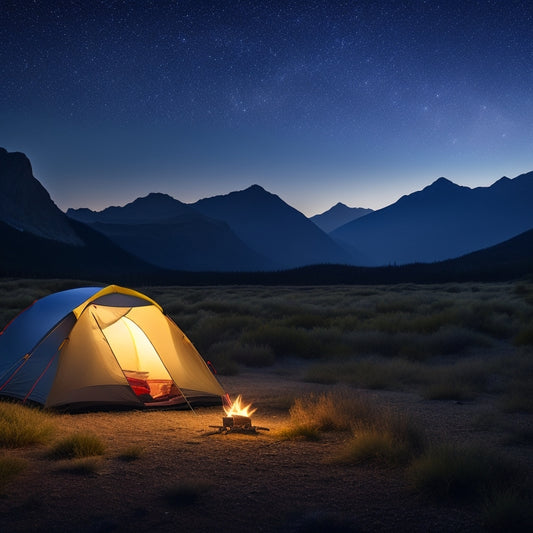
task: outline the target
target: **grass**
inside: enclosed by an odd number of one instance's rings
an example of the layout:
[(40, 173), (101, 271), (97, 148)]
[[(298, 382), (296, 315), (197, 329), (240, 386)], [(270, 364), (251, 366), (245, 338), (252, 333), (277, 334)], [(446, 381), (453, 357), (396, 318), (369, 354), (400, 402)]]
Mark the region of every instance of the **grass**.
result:
[(105, 454), (105, 445), (97, 436), (91, 433), (77, 433), (59, 440), (52, 448), (48, 454), (49, 458), (58, 460), (65, 459), (77, 459)]
[[(220, 373), (236, 374), (241, 366), (261, 367), (270, 366), (287, 357), (297, 357), (308, 360), (323, 361), (335, 358), (355, 358), (381, 357), (426, 363), (443, 356), (454, 358), (469, 356), (471, 352), (494, 352), (502, 347), (531, 349), (531, 325), (533, 321), (533, 284), (516, 283), (424, 285), (300, 287), (138, 287), (141, 291), (154, 298), (178, 324), (204, 356), (212, 360)], [(81, 285), (80, 281), (56, 280), (0, 280), (0, 328), (35, 299), (55, 291)]]
[(332, 458), (332, 462), (344, 464), (379, 463), (394, 466), (406, 465), (410, 461), (422, 453), (426, 446), (426, 440), (422, 429), (408, 417), (399, 415), (386, 410), (380, 410), (371, 420), (361, 420), (356, 423), (352, 438)]
[(426, 444), (424, 434), (420, 428), (409, 418), (370, 404), (367, 400), (363, 400), (354, 390), (344, 389), (339, 391), (297, 398), (289, 412), (290, 416), (288, 424), (277, 432), (277, 437), (286, 440), (305, 440), (318, 441), (324, 432), (337, 431), (350, 432), (352, 436), (340, 449), (332, 454), (331, 463), (356, 464), (367, 462), (375, 462), (401, 466), (424, 451)]
[(0, 494), (3, 493), (7, 485), (21, 473), (26, 467), (26, 461), (19, 458), (14, 458), (5, 456), (0, 458)]
[(50, 440), (56, 430), (53, 418), (53, 416), (39, 409), (35, 408), (26, 407), (19, 404), (7, 402), (0, 402), (0, 447), (7, 448), (16, 448), (39, 444), (45, 444)]
[(277, 433), (277, 437), (288, 440), (300, 439), (311, 440), (319, 440), (321, 433), (329, 431), (349, 431), (357, 418), (370, 416), (370, 405), (353, 391), (347, 389), (335, 392), (320, 394), (313, 394), (296, 399), (289, 411), (289, 423)]
[(427, 495), (443, 500), (462, 502), (483, 499), (507, 490), (513, 490), (521, 486), (525, 486), (526, 481), (518, 466), (511, 463), (506, 459), (480, 446), (458, 447), (447, 445), (430, 447), (422, 456), (414, 460), (410, 467), (409, 474), (415, 488)]

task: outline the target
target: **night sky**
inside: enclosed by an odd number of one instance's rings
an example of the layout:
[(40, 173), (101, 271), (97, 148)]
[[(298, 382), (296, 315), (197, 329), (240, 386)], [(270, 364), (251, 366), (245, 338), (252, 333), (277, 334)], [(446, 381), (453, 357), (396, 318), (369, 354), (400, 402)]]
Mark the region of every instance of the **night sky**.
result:
[(309, 216), (324, 211), (340, 200), (351, 206), (381, 208), (443, 176), (465, 186), (487, 186), (504, 175), (511, 177), (533, 169), (533, 7), (530, 1), (304, 1), (69, 1), (3, 0), (0, 15), (0, 147), (26, 153), (32, 162), (34, 173), (61, 208), (119, 206), (150, 192), (164, 192), (186, 202), (245, 188), (257, 182)]

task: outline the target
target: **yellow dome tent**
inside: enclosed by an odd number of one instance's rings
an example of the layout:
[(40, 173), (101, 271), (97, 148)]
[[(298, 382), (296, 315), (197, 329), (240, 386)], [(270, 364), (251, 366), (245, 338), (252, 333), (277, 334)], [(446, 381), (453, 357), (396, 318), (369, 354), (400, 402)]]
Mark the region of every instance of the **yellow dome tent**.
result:
[(164, 407), (178, 405), (222, 404), (224, 390), (203, 359), (186, 336), (154, 300), (134, 290), (113, 285), (106, 287), (88, 287), (59, 292), (38, 300), (8, 325), (0, 335), (0, 395), (40, 403), (47, 407), (78, 408), (125, 406), (138, 407)]

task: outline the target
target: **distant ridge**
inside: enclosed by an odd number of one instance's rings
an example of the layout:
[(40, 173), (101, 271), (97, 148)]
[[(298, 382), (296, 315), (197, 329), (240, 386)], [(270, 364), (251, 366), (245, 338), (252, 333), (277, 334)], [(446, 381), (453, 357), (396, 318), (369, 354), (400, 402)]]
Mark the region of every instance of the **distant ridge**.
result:
[(83, 209), (68, 209), (67, 216), (89, 225), (109, 238), (120, 247), (143, 260), (165, 269), (199, 271), (258, 270), (275, 267), (273, 263), (252, 250), (235, 235), (226, 223), (206, 217), (187, 204), (182, 203), (168, 195), (159, 193), (152, 193), (121, 207), (110, 207), (99, 212)]
[(100, 211), (93, 211), (87, 208), (73, 209), (68, 209), (67, 214), (69, 217), (85, 223), (93, 223), (98, 222), (116, 224), (135, 224), (154, 223), (162, 221), (178, 216), (190, 214), (194, 214), (194, 210), (186, 204), (179, 201), (166, 194), (160, 193), (151, 193), (146, 196), (135, 200), (122, 207), (115, 206), (111, 206)]
[(533, 171), (511, 179), (504, 177), (489, 187), (470, 188), (457, 185), (445, 178), (440, 178), (422, 190), (402, 197), (395, 203), (342, 226), (331, 233), (332, 237), (357, 252), (362, 261), (357, 264), (372, 266), (441, 261), (494, 245), (533, 228)]
[(328, 233), (347, 223), (357, 219), (374, 211), (371, 209), (355, 207), (349, 207), (339, 201), (338, 203), (325, 212), (309, 217), (313, 222), (325, 232)]

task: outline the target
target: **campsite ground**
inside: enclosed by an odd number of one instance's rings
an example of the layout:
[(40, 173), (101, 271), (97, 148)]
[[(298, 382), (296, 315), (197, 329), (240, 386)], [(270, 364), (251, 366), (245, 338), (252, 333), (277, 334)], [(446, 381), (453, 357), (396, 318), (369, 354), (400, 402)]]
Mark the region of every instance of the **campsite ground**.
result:
[[(98, 458), (94, 473), (82, 474), (64, 468), (67, 461), (52, 461), (45, 457), (46, 446), (8, 450), (9, 454), (24, 457), (30, 465), (9, 487), (0, 501), (1, 520), (10, 532), (37, 531), (121, 532), (136, 531), (362, 531), (406, 531), (415, 532), (484, 531), (480, 505), (436, 501), (414, 490), (404, 468), (369, 464), (345, 466), (328, 461), (349, 436), (343, 432), (326, 432), (318, 442), (281, 440), (275, 432), (287, 423), (288, 407), (295, 397), (332, 390), (333, 386), (304, 383), (299, 379), (302, 367), (293, 365), (220, 378), (230, 395), (242, 394), (245, 401), (252, 398), (258, 410), (252, 418), (254, 425), (271, 428), (254, 435), (216, 434), (210, 426), (221, 424), (222, 408), (212, 407), (188, 411), (160, 411), (110, 412), (56, 415), (54, 419), (61, 435), (90, 431), (99, 436), (106, 445), (106, 453)], [(495, 449), (502, 449), (531, 472), (530, 448), (522, 446), (505, 447), (501, 426), (478, 423), (497, 415), (493, 397), (481, 397), (471, 402), (427, 401), (415, 393), (353, 390), (375, 404), (402, 413), (408, 413), (422, 425), (429, 439), (436, 442), (480, 442)], [(532, 415), (509, 416), (508, 424), (532, 431)], [(132, 446), (142, 450), (140, 457), (131, 461), (119, 460), (121, 453)], [(183, 491), (182, 499), (169, 501), (168, 490)], [(185, 487), (195, 487), (191, 494)]]
[[(530, 517), (531, 492), (522, 481), (533, 474), (533, 402), (533, 283), (523, 283), (327, 287), (152, 287), (139, 289), (158, 301), (205, 356), (224, 372), (219, 379), (232, 398), (240, 394), (258, 410), (252, 417), (253, 425), (271, 428), (253, 435), (217, 434), (214, 428), (223, 422), (221, 406), (187, 411), (134, 411), (52, 415), (55, 433), (46, 444), (0, 449), (0, 531), (20, 532), (33, 531), (96, 533), (140, 531), (239, 532), (251, 531), (278, 532), (358, 531), (430, 532), (529, 531), (522, 519)], [(516, 483), (508, 478), (495, 499), (482, 492), (476, 500), (456, 486), (454, 497), (438, 496), (412, 482), (411, 464), (376, 461), (338, 463), (333, 460), (354, 437), (353, 429), (320, 432), (319, 440), (283, 439), (279, 432), (291, 423), (290, 409), (299, 398), (341, 391), (400, 419), (414, 420), (432, 448), (442, 444), (463, 449), (493, 452), (497, 467), (503, 458), (518, 466)], [(0, 280), (0, 328), (38, 297), (85, 283), (65, 280)], [(82, 459), (51, 460), (48, 455), (52, 446), (66, 436), (93, 433), (106, 447), (103, 455)], [(23, 458), (26, 468), (3, 485), (2, 459)], [(484, 476), (474, 458), (474, 467), (459, 484)], [(438, 482), (446, 488), (446, 473), (439, 473)]]

